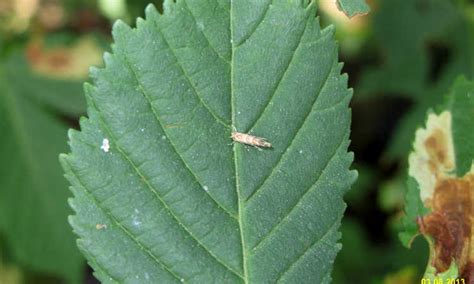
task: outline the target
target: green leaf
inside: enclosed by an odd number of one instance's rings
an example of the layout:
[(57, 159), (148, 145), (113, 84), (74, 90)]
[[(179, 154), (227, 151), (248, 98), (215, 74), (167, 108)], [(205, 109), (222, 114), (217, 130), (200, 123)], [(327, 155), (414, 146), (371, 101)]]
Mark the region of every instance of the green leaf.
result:
[[(385, 283), (382, 278), (386, 278), (388, 274), (391, 274), (408, 266), (416, 269), (418, 275), (421, 276), (426, 266), (427, 246), (421, 238), (414, 241), (409, 251), (397, 240), (397, 236), (389, 230), (387, 237), (386, 244), (382, 246), (375, 245), (371, 242), (367, 232), (364, 230), (364, 226), (347, 216), (343, 219), (341, 228), (342, 236), (341, 241), (343, 248), (336, 259), (333, 275), (334, 280), (333, 283)], [(397, 283), (415, 283), (412, 281), (408, 282), (394, 282)]]
[[(424, 120), (427, 109), (442, 103), (445, 95), (448, 91), (456, 77), (462, 74), (472, 79), (474, 73), (474, 61), (470, 60), (473, 48), (474, 31), (472, 23), (460, 9), (451, 1), (435, 0), (421, 2), (400, 0), (385, 0), (380, 2), (380, 8), (373, 13), (374, 21), (374, 41), (378, 45), (377, 54), (383, 54), (383, 59), (374, 66), (369, 66), (362, 72), (360, 80), (356, 87), (357, 93), (356, 98), (362, 99), (368, 96), (394, 96), (408, 99), (414, 103), (400, 120), (388, 144), (385, 155), (389, 159), (405, 160), (410, 151), (412, 135)], [(446, 59), (441, 62), (437, 61), (440, 57)]]
[(474, 133), (473, 129), (474, 107), (474, 83), (465, 79), (464, 77), (460, 77), (455, 82), (450, 95), (448, 97), (447, 107), (452, 110), (452, 125), (453, 139), (455, 154), (457, 176), (461, 177), (467, 173), (470, 170), (473, 163), (474, 155)]
[(405, 214), (402, 219), (403, 228), (404, 232), (400, 232), (399, 237), (403, 245), (409, 248), (411, 245), (414, 239), (419, 233), (419, 228), (416, 222), (417, 218), (425, 215), (430, 211), (425, 208), (421, 200), (420, 195), (420, 190), (418, 185), (416, 181), (413, 177), (408, 177), (407, 186), (407, 191), (405, 200), (406, 204), (405, 209)]
[[(345, 206), (342, 197), (354, 181), (356, 173), (348, 170), (354, 156), (347, 152), (351, 116), (348, 106), (352, 93), (347, 88), (347, 76), (342, 75), (332, 28), (321, 30), (315, 15), (315, 2), (303, 1), (187, 1), (165, 1), (163, 16), (150, 5), (146, 10), (146, 20), (138, 19), (136, 29), (131, 29), (122, 22), (115, 23), (113, 53), (104, 55), (105, 69), (92, 69), (93, 85), (86, 85), (89, 118), (81, 120), (81, 132), (69, 131), (72, 154), (62, 156), (61, 160), (75, 197), (70, 203), (77, 214), (69, 219), (79, 238), (78, 244), (95, 270), (97, 278), (105, 282), (173, 283), (181, 281), (199, 283), (329, 282), (333, 261), (340, 247), (338, 229)], [(234, 127), (238, 131), (266, 138), (274, 147), (261, 150), (232, 141), (230, 137)]]
[[(382, 94), (404, 96), (416, 100), (422, 100), (431, 93), (423, 93), (432, 86), (433, 82), (430, 78), (430, 61), (428, 43), (442, 41), (444, 48), (457, 49), (441, 71), (440, 76), (445, 75), (446, 71), (458, 65), (465, 66), (471, 66), (470, 62), (465, 60), (466, 56), (469, 52), (471, 34), (466, 31), (465, 20), (451, 1), (433, 0), (420, 3), (415, 1), (395, 0), (386, 0), (381, 2), (380, 8), (373, 14), (374, 20), (374, 40), (379, 46), (378, 52), (384, 54), (384, 58), (378, 66), (369, 66), (363, 73), (357, 91), (361, 93), (378, 95)], [(457, 67), (456, 71), (461, 72), (468, 68)], [(447, 92), (446, 88), (439, 96), (443, 96)], [(451, 80), (446, 87), (451, 87)]]
[(358, 15), (362, 15), (366, 14), (370, 12), (370, 7), (366, 4), (365, 0), (337, 0), (337, 4), (339, 9), (343, 12), (350, 18), (351, 18)]
[(14, 54), (5, 60), (5, 71), (6, 80), (14, 91), (29, 100), (33, 100), (52, 108), (62, 113), (70, 115), (79, 115), (85, 113), (85, 99), (81, 96), (82, 90), (82, 83), (78, 80), (63, 80), (48, 78), (34, 73), (30, 69), (26, 60), (23, 55), (18, 54)]
[(76, 247), (74, 241), (74, 236), (70, 231), (66, 218), (70, 211), (66, 203), (67, 198), (70, 194), (66, 189), (67, 183), (62, 176), (61, 169), (57, 157), (60, 152), (65, 150), (64, 136), (67, 130), (66, 126), (14, 88), (6, 80), (5, 72), (0, 65), (0, 134), (1, 138), (0, 143), (0, 234), (4, 239), (13, 260), (22, 266), (39, 273), (60, 276), (72, 283), (79, 283), (82, 277), (83, 259)]

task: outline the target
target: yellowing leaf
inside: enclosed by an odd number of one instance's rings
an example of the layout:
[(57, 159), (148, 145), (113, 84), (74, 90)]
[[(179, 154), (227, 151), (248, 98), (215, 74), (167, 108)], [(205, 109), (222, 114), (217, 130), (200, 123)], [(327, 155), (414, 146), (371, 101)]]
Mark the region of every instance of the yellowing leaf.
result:
[(426, 129), (421, 129), (417, 131), (414, 146), (414, 151), (409, 158), (409, 174), (416, 179), (421, 189), (420, 193), (422, 201), (425, 202), (432, 197), (438, 180), (442, 177), (446, 177), (452, 175), (450, 174), (454, 169), (454, 153), (451, 126), (451, 114), (446, 111), (439, 115), (433, 114), (429, 114)]

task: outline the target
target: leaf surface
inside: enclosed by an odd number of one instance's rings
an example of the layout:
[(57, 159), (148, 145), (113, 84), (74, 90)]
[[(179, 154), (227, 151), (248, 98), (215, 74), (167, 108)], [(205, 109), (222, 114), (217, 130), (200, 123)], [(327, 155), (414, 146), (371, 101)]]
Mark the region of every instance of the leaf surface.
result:
[(452, 129), (453, 143), (455, 148), (456, 172), (456, 176), (463, 176), (471, 169), (474, 157), (474, 130), (472, 118), (474, 118), (474, 83), (465, 79), (464, 76), (456, 80), (454, 88), (452, 89), (447, 101), (448, 108), (452, 110)]
[[(332, 28), (321, 30), (315, 15), (315, 3), (305, 1), (195, 1), (165, 1), (163, 16), (150, 5), (146, 10), (146, 20), (138, 19), (135, 30), (118, 21), (114, 28), (113, 54), (105, 54), (105, 68), (92, 70), (93, 85), (87, 85), (88, 119), (81, 119), (81, 132), (70, 131), (71, 153), (60, 158), (76, 197), (70, 202), (77, 214), (69, 219), (80, 238), (79, 244), (100, 280), (107, 282), (196, 283), (328, 282), (334, 259), (340, 247), (338, 229), (345, 206), (342, 197), (354, 181), (356, 173), (348, 170), (354, 156), (348, 153), (351, 91), (347, 89), (347, 77), (342, 75)], [(230, 137), (233, 130), (266, 138), (274, 147), (262, 150), (232, 142)]]
[(337, 0), (337, 5), (339, 9), (343, 12), (350, 18), (351, 18), (358, 15), (364, 15), (370, 12), (370, 8), (365, 1), (366, 0)]
[(60, 276), (72, 283), (80, 283), (82, 276), (83, 259), (74, 243), (74, 236), (70, 231), (66, 218), (70, 212), (66, 202), (70, 193), (64, 188), (68, 186), (61, 174), (61, 169), (56, 156), (67, 148), (64, 138), (67, 127), (33, 101), (22, 91), (16, 89), (14, 84), (6, 80), (10, 75), (11, 70), (3, 70), (4, 66), (0, 66), (0, 138), (0, 234), (4, 239), (13, 260), (22, 266), (34, 271), (50, 275)]

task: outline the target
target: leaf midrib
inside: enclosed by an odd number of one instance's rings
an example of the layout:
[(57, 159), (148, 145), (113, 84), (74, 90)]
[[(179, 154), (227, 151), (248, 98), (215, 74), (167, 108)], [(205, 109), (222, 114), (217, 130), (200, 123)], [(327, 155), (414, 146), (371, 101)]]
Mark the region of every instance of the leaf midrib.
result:
[[(243, 277), (244, 283), (248, 283), (247, 261), (247, 252), (245, 249), (245, 240), (243, 232), (242, 219), (243, 200), (239, 187), (238, 158), (237, 151), (237, 143), (234, 143), (232, 148), (233, 154), (234, 165), (235, 179), (235, 189), (237, 194), (238, 202), (238, 221), (241, 241), (242, 257), (243, 273)], [(231, 71), (230, 73), (231, 107), (231, 121), (232, 127), (235, 127), (235, 117), (236, 113), (234, 87), (234, 58), (235, 46), (234, 39), (233, 16), (233, 0), (231, 0), (230, 5), (229, 22), (231, 41), (231, 56), (230, 67)]]
[[(166, 45), (173, 55), (176, 61), (177, 65), (180, 69), (184, 76), (192, 87), (195, 94), (199, 101), (208, 112), (214, 117), (215, 121), (223, 125), (224, 127), (229, 128), (229, 125), (219, 118), (212, 110), (203, 100), (196, 88), (192, 82), (191, 78), (182, 65), (179, 61), (178, 57), (158, 25), (157, 25), (155, 21), (155, 27), (161, 34)], [(153, 113), (155, 118), (163, 132), (168, 136), (165, 130), (165, 128), (159, 120), (159, 116), (156, 111), (152, 104), (152, 100), (147, 93), (148, 93), (143, 86), (140, 81), (137, 73), (132, 66), (124, 54), (123, 58), (128, 67), (133, 74), (136, 82), (139, 86), (141, 93), (143, 94)], [(169, 139), (171, 145), (174, 151), (179, 157), (185, 166), (187, 170), (193, 177), (197, 182), (201, 188), (204, 188), (203, 184), (194, 173), (186, 162), (173, 143), (171, 139)], [(208, 193), (209, 196), (217, 205), (220, 208), (232, 218), (237, 220), (236, 216), (230, 212), (213, 197)], [(208, 41), (208, 42), (210, 46), (210, 42)]]
[[(237, 143), (233, 144), (233, 153), (235, 172), (235, 187), (237, 192), (238, 202), (238, 219), (241, 237), (241, 241), (243, 261), (244, 281), (248, 284), (247, 254), (253, 254), (253, 249), (248, 253), (246, 249), (242, 223), (242, 212), (246, 202), (258, 191), (273, 173), (274, 169), (279, 166), (282, 158), (287, 152), (294, 140), (286, 148), (284, 153), (280, 158), (277, 164), (272, 170), (269, 176), (267, 176), (259, 187), (247, 198), (243, 198), (240, 193), (238, 166)], [(235, 114), (236, 112), (234, 86), (234, 54), (235, 50), (242, 46), (253, 35), (265, 18), (268, 12), (271, 2), (270, 0), (263, 14), (259, 19), (258, 23), (253, 26), (250, 32), (237, 44), (234, 39), (233, 20), (233, 5), (231, 0), (230, 13), (231, 47), (231, 59), (230, 63), (231, 73), (231, 78), (230, 82), (231, 86), (231, 120), (232, 126), (235, 126), (236, 119)], [(264, 113), (280, 86), (282, 81), (292, 64), (295, 54), (302, 43), (302, 39), (307, 29), (308, 21), (302, 30), (297, 44), (284, 72), (282, 74), (274, 88), (270, 97), (260, 114), (250, 126), (249, 131), (253, 129)], [(326, 238), (333, 228), (338, 225), (338, 219), (336, 219), (323, 234), (308, 247), (286, 270), (279, 274), (277, 282), (312, 248)], [(320, 87), (316, 92), (315, 98), (313, 102), (313, 106), (317, 101), (331, 74), (334, 69), (330, 67)], [(342, 136), (339, 145), (328, 160), (326, 165), (320, 174), (321, 177), (343, 144), (345, 136)], [(254, 248), (259, 247), (263, 240), (267, 240), (272, 234), (293, 210), (294, 206), (278, 225), (272, 228), (271, 232), (262, 239)], [(319, 112), (334, 108), (347, 100), (346, 96), (343, 99), (326, 108), (315, 110)], [(310, 192), (319, 181), (319, 177), (299, 199), (295, 206)], [(311, 107), (302, 124), (302, 126), (313, 111)], [(317, 41), (321, 40), (326, 36), (323, 32)], [(298, 133), (302, 127), (295, 132)]]

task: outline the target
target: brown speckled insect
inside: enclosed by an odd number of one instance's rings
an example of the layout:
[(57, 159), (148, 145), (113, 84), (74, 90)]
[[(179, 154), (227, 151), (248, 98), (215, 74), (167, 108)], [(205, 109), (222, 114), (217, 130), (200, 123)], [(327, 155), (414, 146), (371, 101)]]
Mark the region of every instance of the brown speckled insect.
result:
[(231, 138), (236, 142), (237, 142), (248, 145), (257, 147), (258, 148), (262, 147), (263, 148), (271, 148), (272, 146), (265, 138), (254, 136), (249, 134), (243, 133), (238, 132), (234, 130), (231, 134)]

